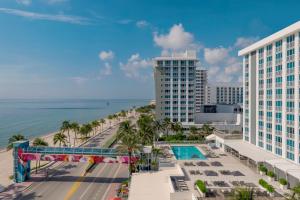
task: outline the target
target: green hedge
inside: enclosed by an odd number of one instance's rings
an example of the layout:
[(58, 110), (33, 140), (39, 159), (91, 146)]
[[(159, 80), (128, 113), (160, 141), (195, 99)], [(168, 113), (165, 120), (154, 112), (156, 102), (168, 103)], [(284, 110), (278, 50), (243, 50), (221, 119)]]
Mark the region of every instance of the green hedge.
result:
[(266, 173), (267, 173), (268, 170), (267, 169), (264, 165), (259, 165), (259, 171)]
[(259, 184), (269, 192), (272, 193), (275, 191), (273, 186), (269, 184), (264, 180), (263, 179), (259, 179)]
[(280, 178), (279, 181), (280, 184), (283, 185), (287, 185), (287, 180), (283, 178)]
[(201, 192), (206, 193), (207, 191), (207, 189), (205, 183), (201, 180), (197, 180), (195, 184), (196, 184), (196, 185), (200, 190)]
[(272, 178), (275, 177), (275, 176), (274, 172), (270, 171), (268, 171), (267, 173), (267, 177), (268, 176)]

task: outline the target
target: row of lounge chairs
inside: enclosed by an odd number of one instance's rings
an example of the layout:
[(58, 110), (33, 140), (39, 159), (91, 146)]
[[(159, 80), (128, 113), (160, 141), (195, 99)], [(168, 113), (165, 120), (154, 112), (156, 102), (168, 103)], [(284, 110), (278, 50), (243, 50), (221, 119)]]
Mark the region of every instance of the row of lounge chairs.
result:
[(189, 190), (187, 185), (185, 181), (181, 179), (177, 179), (176, 182), (177, 188), (181, 191), (188, 191)]
[(193, 162), (184, 162), (184, 166), (197, 166), (206, 167), (211, 166), (218, 167), (222, 167), (223, 165), (222, 163), (217, 161), (211, 162), (210, 161), (210, 166), (207, 162), (201, 161), (195, 163)]
[[(198, 170), (191, 170), (189, 171), (191, 175), (203, 175), (203, 174), (207, 176), (217, 176), (219, 175), (216, 171), (212, 170), (204, 170), (203, 173)], [(219, 170), (219, 173), (223, 175), (241, 176), (245, 176), (244, 174), (239, 171), (235, 171), (223, 170)]]

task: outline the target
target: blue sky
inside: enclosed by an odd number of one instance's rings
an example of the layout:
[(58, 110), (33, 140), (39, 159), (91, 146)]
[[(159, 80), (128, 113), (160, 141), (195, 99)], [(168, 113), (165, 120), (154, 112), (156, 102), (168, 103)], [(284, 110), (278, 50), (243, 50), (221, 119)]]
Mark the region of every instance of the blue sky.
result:
[(202, 66), (209, 70), (210, 82), (216, 81), (231, 82), (241, 81), (241, 62), (237, 55), (237, 50), (242, 48), (299, 20), (300, 16), (299, 9), (300, 1), (239, 1), (213, 0), (201, 1), (197, 0), (179, 1), (153, 0), (149, 1), (135, 0), (99, 0), (95, 1), (81, 0), (0, 0), (0, 98), (154, 98), (154, 86), (152, 74), (151, 58), (172, 51), (181, 51), (188, 48), (197, 49)]

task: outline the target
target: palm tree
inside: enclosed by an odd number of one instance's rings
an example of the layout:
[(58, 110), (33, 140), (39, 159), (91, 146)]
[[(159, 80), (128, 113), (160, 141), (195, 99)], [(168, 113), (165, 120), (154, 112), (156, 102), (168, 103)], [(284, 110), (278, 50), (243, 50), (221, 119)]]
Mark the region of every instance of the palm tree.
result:
[(11, 136), (8, 141), (8, 144), (7, 149), (11, 149), (13, 147), (13, 143), (18, 141), (25, 140), (25, 136), (24, 136), (20, 134), (16, 134), (12, 136)]
[(74, 141), (73, 142), (73, 146), (75, 146), (75, 142), (77, 141), (77, 135), (79, 131), (80, 127), (78, 123), (76, 122), (72, 122), (70, 126), (71, 126), (71, 130), (73, 130), (75, 135)]
[(53, 142), (55, 146), (58, 142), (59, 144), (59, 146), (60, 148), (62, 143), (65, 147), (67, 140), (66, 134), (65, 136), (62, 132), (59, 132), (55, 134), (53, 138)]
[(135, 134), (137, 131), (135, 125), (131, 124), (131, 121), (127, 120), (123, 122), (122, 122), (119, 127), (117, 133), (117, 138), (120, 139), (125, 135), (128, 134)]
[(189, 130), (190, 130), (190, 134), (195, 135), (199, 134), (198, 133), (198, 128), (195, 126), (191, 126)]
[(125, 118), (127, 116), (127, 112), (125, 110), (121, 110), (121, 112), (119, 114), (120, 117)]
[(285, 199), (290, 200), (300, 200), (300, 184), (298, 184), (298, 185), (294, 187), (291, 189), (291, 193), (286, 193), (285, 195)]
[(117, 139), (120, 143), (121, 144), (117, 147), (118, 151), (122, 152), (126, 152), (128, 153), (129, 161), (129, 171), (130, 175), (132, 174), (133, 170), (133, 165), (132, 156), (134, 152), (135, 151), (140, 149), (140, 142), (139, 137), (137, 133), (137, 131), (134, 125), (132, 125), (130, 121), (129, 122), (128, 120), (121, 123), (117, 133)]
[[(39, 146), (37, 147), (44, 146), (48, 146), (48, 144), (44, 139), (40, 138), (35, 138), (33, 142), (33, 146)], [(37, 174), (37, 169), (40, 168), (40, 160), (37, 162), (36, 160), (36, 172)]]
[(112, 120), (114, 119), (114, 116), (112, 115), (108, 115), (108, 117), (107, 117), (109, 120), (110, 128), (112, 124)]
[(154, 120), (152, 116), (150, 115), (148, 115), (142, 114), (139, 118), (137, 122), (138, 128), (139, 128), (138, 132), (142, 140), (142, 143), (143, 145), (148, 144), (152, 144), (153, 147), (153, 143), (156, 136), (156, 132), (154, 128)]
[(167, 137), (170, 129), (171, 129), (172, 123), (170, 120), (170, 118), (164, 118), (163, 125), (165, 132), (166, 130), (166, 132)]
[(211, 125), (205, 124), (201, 127), (200, 131), (201, 129), (201, 132), (203, 135), (205, 137), (213, 133), (214, 129), (214, 127), (209, 126)]
[(92, 126), (89, 124), (83, 124), (80, 128), (80, 129), (79, 131), (82, 136), (83, 140), (86, 140), (92, 130)]
[(254, 192), (253, 188), (235, 188), (232, 195), (232, 199), (235, 200), (254, 200)]
[(93, 135), (95, 135), (98, 127), (100, 126), (100, 122), (97, 120), (95, 120), (91, 122), (91, 124), (93, 131)]
[(153, 125), (154, 130), (156, 131), (155, 136), (157, 140), (158, 140), (158, 139), (160, 135), (160, 131), (164, 131), (165, 130), (162, 122), (158, 120), (154, 120)]
[(171, 126), (171, 130), (175, 132), (176, 133), (181, 133), (183, 128), (182, 127), (181, 123), (177, 122), (175, 124), (174, 122)]
[(105, 123), (106, 122), (105, 119), (100, 119), (101, 127), (101, 132), (103, 130), (103, 126)]
[(60, 130), (62, 133), (67, 132), (68, 137), (68, 141), (69, 147), (71, 145), (71, 141), (70, 134), (71, 125), (69, 121), (63, 121), (62, 124), (61, 128), (60, 129)]

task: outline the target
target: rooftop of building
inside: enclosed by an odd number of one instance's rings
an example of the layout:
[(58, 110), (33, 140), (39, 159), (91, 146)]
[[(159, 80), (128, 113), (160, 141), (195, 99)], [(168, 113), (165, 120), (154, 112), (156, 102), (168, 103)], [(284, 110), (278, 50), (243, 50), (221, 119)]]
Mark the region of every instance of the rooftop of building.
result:
[(165, 200), (170, 199), (170, 193), (174, 192), (170, 178), (170, 176), (184, 176), (184, 175), (179, 165), (175, 165), (175, 167), (163, 167), (157, 172), (153, 172), (137, 173), (132, 175), (131, 184), (131, 188), (129, 194), (129, 200), (141, 200), (139, 199), (148, 200), (154, 200), (152, 199), (159, 200)]
[(211, 82), (207, 85), (209, 86), (220, 87), (243, 87), (243, 84), (240, 82)]
[(196, 51), (192, 50), (187, 50), (183, 52), (175, 52), (175, 51), (170, 54), (164, 55), (157, 57), (154, 58), (154, 60), (198, 60), (197, 57)]
[(240, 56), (242, 56), (249, 53), (250, 52), (258, 49), (271, 43), (275, 40), (277, 40), (292, 33), (300, 30), (300, 21), (299, 21), (295, 23), (265, 38), (239, 51), (238, 54)]

